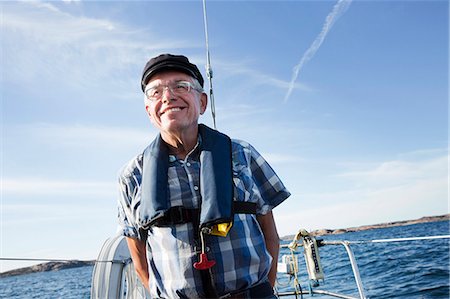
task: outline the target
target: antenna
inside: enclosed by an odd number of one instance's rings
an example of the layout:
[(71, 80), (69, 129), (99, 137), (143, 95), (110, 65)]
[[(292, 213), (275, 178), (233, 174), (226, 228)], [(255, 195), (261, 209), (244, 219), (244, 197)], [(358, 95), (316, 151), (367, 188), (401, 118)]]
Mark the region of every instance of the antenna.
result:
[(207, 21), (206, 4), (206, 0), (203, 0), (203, 10), (204, 22), (204, 26), (206, 45), (206, 59), (207, 57), (206, 65), (206, 72), (209, 82), (209, 95), (211, 102), (211, 110), (213, 122), (214, 129), (218, 130), (217, 129), (216, 124), (215, 114), (216, 116), (215, 109), (215, 103), (213, 91), (213, 86), (212, 82), (213, 72), (211, 67), (210, 58), (209, 44), (208, 35)]

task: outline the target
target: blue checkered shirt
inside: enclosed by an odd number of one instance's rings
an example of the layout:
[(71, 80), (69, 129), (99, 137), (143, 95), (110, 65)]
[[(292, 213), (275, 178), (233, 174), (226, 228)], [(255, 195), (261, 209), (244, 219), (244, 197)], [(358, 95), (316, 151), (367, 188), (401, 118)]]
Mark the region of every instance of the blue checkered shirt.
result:
[[(119, 178), (120, 193), (118, 217), (122, 235), (143, 240), (147, 239), (147, 260), (149, 267), (149, 288), (152, 298), (198, 298), (204, 296), (200, 274), (192, 265), (197, 262), (200, 245), (195, 237), (192, 223), (179, 224), (168, 227), (152, 227), (145, 232), (138, 226), (141, 195), (141, 185), (143, 158), (142, 153), (132, 160), (121, 170)], [(254, 214), (235, 214), (232, 228), (226, 237), (206, 236), (208, 256), (215, 260), (216, 264), (212, 268), (212, 274), (217, 293), (222, 295), (250, 287), (266, 280), (271, 264), (272, 259), (266, 248), (264, 237)], [(261, 155), (248, 143), (232, 139), (232, 151), (234, 198), (239, 201), (253, 202), (257, 204), (257, 214), (266, 214), (290, 195), (274, 171)], [(183, 206), (187, 208), (198, 208), (201, 201), (199, 186), (200, 172), (199, 152), (198, 147), (182, 161), (173, 156), (169, 156), (168, 187), (170, 206)]]

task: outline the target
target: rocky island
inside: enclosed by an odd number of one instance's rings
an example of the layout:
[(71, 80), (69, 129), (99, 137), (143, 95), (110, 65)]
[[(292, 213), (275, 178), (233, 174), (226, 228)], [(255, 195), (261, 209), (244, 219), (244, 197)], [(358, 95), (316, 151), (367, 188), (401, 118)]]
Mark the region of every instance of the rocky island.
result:
[(0, 273), (0, 278), (5, 277), (33, 273), (37, 272), (54, 271), (65, 269), (94, 265), (95, 260), (84, 261), (76, 260), (71, 260), (67, 261), (48, 262), (39, 264), (28, 267), (21, 268), (8, 271)]
[[(336, 229), (320, 229), (309, 232), (311, 235), (316, 236), (331, 235), (341, 234), (351, 232), (355, 232), (374, 229), (386, 228), (390, 227), (411, 225), (421, 223), (435, 222), (444, 221), (450, 221), (450, 214), (443, 214), (445, 215), (433, 216), (428, 216), (413, 220), (397, 221), (370, 225), (366, 225), (355, 227)], [(280, 239), (288, 241), (292, 239), (295, 235), (287, 235)]]

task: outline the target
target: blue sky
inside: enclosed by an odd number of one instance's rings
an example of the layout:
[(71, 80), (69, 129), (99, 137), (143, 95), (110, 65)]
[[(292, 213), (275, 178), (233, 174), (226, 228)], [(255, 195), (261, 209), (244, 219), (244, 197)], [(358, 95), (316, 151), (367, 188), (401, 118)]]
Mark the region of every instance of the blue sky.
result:
[[(207, 1), (208, 25), (218, 129), (233, 137), (251, 142), (272, 165), (293, 195), (274, 211), (280, 235), (294, 234), (298, 229), (339, 228), (422, 217), (448, 213), (448, 83), (449, 7), (447, 1)], [(156, 134), (145, 113), (139, 81), (142, 69), (148, 59), (160, 53), (186, 54), (204, 72), (206, 59), (202, 2), (147, 1), (111, 2), (72, 1), (52, 2), (1, 2), (1, 120), (2, 124), (1, 185), (1, 236), (0, 257), (19, 257), (95, 259), (105, 239), (116, 233), (117, 172), (126, 162), (145, 148)], [(29, 265), (24, 262), (0, 262), (0, 271)], [(200, 122), (213, 125), (209, 109)], [(293, 71), (300, 65), (297, 76)]]

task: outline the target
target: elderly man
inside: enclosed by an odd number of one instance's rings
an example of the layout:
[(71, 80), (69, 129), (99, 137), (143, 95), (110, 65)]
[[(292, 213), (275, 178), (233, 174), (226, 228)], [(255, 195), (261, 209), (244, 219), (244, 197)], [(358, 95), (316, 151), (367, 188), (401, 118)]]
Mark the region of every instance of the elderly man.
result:
[(152, 123), (161, 132), (146, 149), (123, 168), (120, 174), (119, 222), (128, 244), (134, 265), (139, 277), (153, 298), (275, 298), (273, 293), (279, 248), (279, 239), (271, 210), (286, 199), (290, 194), (270, 166), (249, 143), (232, 139), (198, 122), (199, 116), (205, 112), (208, 100), (203, 90), (204, 80), (196, 65), (192, 64), (185, 56), (163, 54), (149, 60), (144, 69), (141, 84), (145, 97), (145, 108)]

